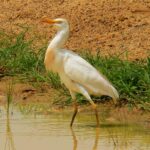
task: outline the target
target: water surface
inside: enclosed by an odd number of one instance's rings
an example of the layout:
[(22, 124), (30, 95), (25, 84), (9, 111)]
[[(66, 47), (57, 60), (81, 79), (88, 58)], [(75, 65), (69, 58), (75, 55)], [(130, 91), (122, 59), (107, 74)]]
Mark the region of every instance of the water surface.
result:
[(114, 124), (105, 123), (101, 123), (100, 128), (96, 128), (95, 123), (96, 125), (95, 119), (92, 114), (78, 114), (73, 129), (70, 128), (69, 125), (72, 114), (68, 113), (52, 113), (48, 115), (32, 115), (34, 114), (26, 115), (22, 115), (21, 112), (14, 110), (12, 114), (7, 118), (4, 110), (1, 109), (0, 114), (0, 150), (146, 150), (150, 149), (150, 133), (149, 128), (141, 125)]

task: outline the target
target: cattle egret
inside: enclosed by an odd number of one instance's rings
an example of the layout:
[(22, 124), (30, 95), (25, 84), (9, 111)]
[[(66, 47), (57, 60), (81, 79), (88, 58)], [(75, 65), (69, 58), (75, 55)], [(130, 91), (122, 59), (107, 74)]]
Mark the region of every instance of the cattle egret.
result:
[(99, 125), (99, 120), (98, 115), (97, 106), (93, 101), (90, 96), (90, 95), (94, 95), (98, 96), (105, 95), (112, 97), (113, 101), (116, 103), (119, 98), (118, 92), (117, 91), (109, 81), (89, 63), (78, 55), (71, 51), (64, 49), (63, 48), (63, 47), (69, 36), (69, 25), (67, 20), (62, 18), (53, 19), (43, 18), (42, 21), (55, 26), (57, 30), (57, 32), (55, 36), (50, 43), (46, 51), (45, 56), (44, 63), (47, 71), (51, 71), (57, 73), (60, 77), (62, 83), (67, 87), (74, 102), (74, 112), (70, 125), (72, 127), (75, 117), (78, 111), (78, 108), (76, 100), (76, 93), (79, 93), (83, 95), (90, 103), (95, 112), (97, 124), (98, 127)]

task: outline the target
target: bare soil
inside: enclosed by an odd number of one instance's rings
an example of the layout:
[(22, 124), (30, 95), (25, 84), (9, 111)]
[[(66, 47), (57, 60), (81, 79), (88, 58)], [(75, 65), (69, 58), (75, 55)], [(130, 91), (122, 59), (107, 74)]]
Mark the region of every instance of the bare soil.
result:
[[(34, 83), (36, 82), (31, 83), (25, 82), (21, 82), (21, 80), (18, 80), (17, 77), (5, 77), (0, 80), (0, 104), (6, 104), (7, 99), (8, 95), (11, 95), (14, 102), (16, 103), (41, 102), (48, 102), (51, 104), (56, 100), (54, 99), (58, 99), (59, 93), (58, 91), (50, 87), (50, 85), (43, 83)], [(61, 96), (60, 98), (62, 98)]]
[[(145, 58), (149, 55), (150, 51), (150, 0), (88, 0), (43, 0), (0, 0), (0, 28), (8, 32), (12, 33), (17, 33), (21, 30), (20, 26), (29, 26), (30, 28), (29, 32), (27, 36), (33, 37), (36, 39), (35, 46), (39, 47), (48, 42), (48, 40), (52, 38), (52, 35), (56, 32), (48, 25), (46, 25), (40, 22), (42, 17), (46, 16), (50, 18), (55, 18), (62, 17), (68, 19), (70, 26), (70, 38), (65, 47), (74, 51), (85, 50), (91, 50), (92, 52), (96, 52), (96, 50), (100, 50), (102, 54), (108, 55), (124, 53), (122, 56), (124, 59), (128, 53), (129, 59), (138, 59)], [(123, 52), (128, 51), (125, 53)]]
[[(143, 59), (147, 57), (150, 53), (150, 0), (90, 0), (74, 0), (76, 1), (68, 0), (0, 0), (0, 29), (5, 31), (9, 33), (18, 33), (23, 29), (20, 27), (30, 27), (27, 38), (35, 38), (34, 46), (37, 48), (41, 47), (49, 41), (55, 33), (55, 30), (46, 24), (41, 23), (41, 19), (44, 15), (50, 18), (56, 18), (61, 17), (65, 18), (69, 21), (70, 25), (70, 37), (65, 47), (72, 50), (77, 52), (81, 50), (89, 50), (94, 53), (99, 49), (102, 55), (122, 54), (121, 58), (126, 58), (126, 54), (130, 60)], [(15, 83), (13, 89), (13, 95), (16, 102), (25, 101), (38, 102), (48, 102), (52, 103), (54, 99), (59, 97), (58, 91), (52, 88), (48, 85), (43, 84), (39, 89), (33, 82), (33, 85), (26, 83), (21, 83), (15, 79), (14, 81)], [(0, 79), (0, 103), (4, 103), (6, 102), (8, 87), (12, 79), (8, 77)]]

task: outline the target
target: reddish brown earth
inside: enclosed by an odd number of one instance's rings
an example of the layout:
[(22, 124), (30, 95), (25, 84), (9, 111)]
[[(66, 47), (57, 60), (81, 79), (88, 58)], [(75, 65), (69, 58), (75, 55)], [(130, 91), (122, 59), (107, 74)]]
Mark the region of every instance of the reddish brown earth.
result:
[(68, 19), (70, 26), (71, 33), (70, 34), (70, 38), (67, 43), (66, 47), (72, 50), (78, 51), (79, 50), (92, 50), (93, 53), (99, 48), (102, 54), (119, 54), (126, 51), (129, 53), (125, 53), (121, 56), (123, 57), (127, 54), (130, 59), (138, 59), (147, 57), (150, 52), (150, 0), (88, 0), (74, 0), (76, 1), (68, 0), (8, 0), (1, 0), (0, 5), (0, 28), (8, 32), (18, 32), (22, 29), (18, 26), (27, 26), (31, 27), (29, 31), (28, 36), (36, 38), (35, 46), (39, 47), (44, 44), (47, 43), (54, 33), (54, 29), (40, 22), (41, 18), (44, 16), (51, 18), (55, 18), (62, 17)]

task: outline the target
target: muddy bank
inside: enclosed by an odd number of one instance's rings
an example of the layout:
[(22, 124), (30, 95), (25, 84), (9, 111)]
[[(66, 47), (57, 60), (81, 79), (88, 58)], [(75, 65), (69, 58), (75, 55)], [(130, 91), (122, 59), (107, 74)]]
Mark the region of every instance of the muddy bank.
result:
[(58, 97), (58, 93), (57, 90), (53, 89), (49, 84), (44, 83), (28, 82), (22, 81), (16, 77), (5, 77), (0, 80), (0, 101), (2, 104), (5, 103), (7, 96), (9, 93), (13, 96), (13, 100), (16, 102), (22, 103), (27, 102), (48, 102), (52, 103), (53, 100)]
[(34, 47), (39, 47), (48, 42), (52, 37), (55, 31), (47, 25), (42, 24), (40, 21), (43, 16), (47, 16), (51, 18), (63, 17), (69, 20), (71, 33), (70, 38), (65, 47), (75, 51), (82, 50), (87, 50), (88, 49), (94, 52), (98, 49), (100, 49), (101, 53), (106, 55), (123, 53), (124, 51), (128, 52), (121, 56), (121, 57), (125, 58), (127, 54), (130, 59), (138, 59), (145, 58), (149, 54), (150, 48), (150, 1), (142, 0), (132, 0), (128, 1), (122, 0), (102, 0), (104, 1), (96, 0), (92, 1), (84, 0), (77, 0), (72, 2), (71, 0), (52, 0), (48, 1), (44, 0), (37, 0), (39, 1), (31, 0), (26, 1), (20, 0), (21, 1), (15, 0), (11, 1), (1, 1), (0, 10), (1, 10), (0, 17), (0, 28), (8, 32), (13, 33), (17, 33), (21, 30), (20, 26), (28, 27), (29, 25), (30, 29), (27, 38), (31, 37), (35, 39)]

